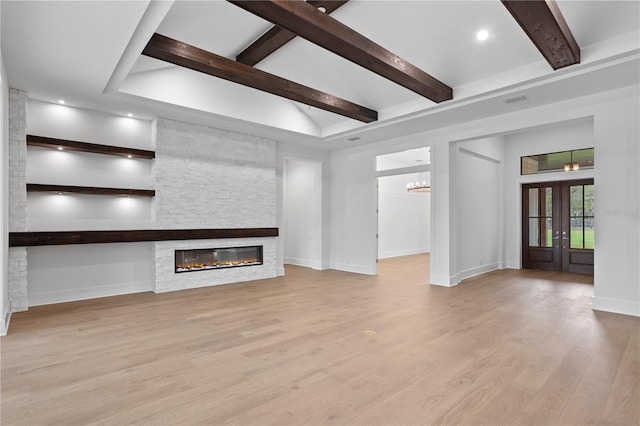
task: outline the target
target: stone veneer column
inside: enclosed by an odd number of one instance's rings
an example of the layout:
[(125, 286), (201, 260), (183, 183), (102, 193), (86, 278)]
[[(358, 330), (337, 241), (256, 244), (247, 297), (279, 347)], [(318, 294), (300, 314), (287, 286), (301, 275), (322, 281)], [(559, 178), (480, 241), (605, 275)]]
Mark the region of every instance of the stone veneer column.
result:
[[(22, 232), (27, 231), (27, 204), (26, 181), (26, 158), (27, 154), (26, 139), (26, 113), (27, 97), (24, 91), (9, 89), (9, 232)], [(25, 247), (11, 247), (8, 253), (8, 280), (10, 308), (12, 312), (24, 311), (28, 310), (27, 275), (27, 251)]]

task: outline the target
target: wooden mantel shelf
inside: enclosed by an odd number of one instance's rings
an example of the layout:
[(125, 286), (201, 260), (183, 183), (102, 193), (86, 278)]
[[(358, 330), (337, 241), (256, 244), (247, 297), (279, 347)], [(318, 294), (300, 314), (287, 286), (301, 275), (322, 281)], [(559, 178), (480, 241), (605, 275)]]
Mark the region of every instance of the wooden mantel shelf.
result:
[(151, 159), (155, 159), (155, 152), (153, 151), (130, 148), (97, 144), (60, 139), (31, 135), (27, 135), (27, 145), (54, 149), (58, 149), (93, 153), (120, 156), (131, 158)]
[(134, 196), (138, 196), (151, 197), (155, 196), (155, 190), (121, 188), (88, 187), (82, 186), (55, 185), (27, 183), (26, 186), (27, 192), (45, 192), (68, 193), (73, 193), (89, 195), (111, 195)]
[(210, 239), (269, 237), (277, 237), (279, 232), (278, 228), (235, 228), (231, 229), (182, 229), (160, 230), (125, 230), (103, 231), (72, 231), (50, 232), (9, 232), (9, 247), (21, 247), (55, 245), (87, 244), (133, 242)]

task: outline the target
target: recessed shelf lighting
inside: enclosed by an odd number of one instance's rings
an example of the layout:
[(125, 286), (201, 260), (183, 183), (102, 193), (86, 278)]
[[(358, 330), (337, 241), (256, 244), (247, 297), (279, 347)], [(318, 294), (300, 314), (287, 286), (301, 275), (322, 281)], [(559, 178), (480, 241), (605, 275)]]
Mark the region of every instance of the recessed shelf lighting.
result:
[(476, 35), (477, 40), (482, 41), (483, 41), (487, 40), (489, 36), (489, 32), (486, 30), (482, 29), (477, 32)]
[(61, 98), (58, 102), (59, 104), (63, 104), (64, 106), (65, 102), (63, 99), (62, 100)]
[(132, 155), (130, 154), (126, 156), (128, 157), (127, 158), (131, 159), (132, 157)]
[(62, 146), (58, 146), (57, 148), (60, 152), (61, 151), (64, 149)]

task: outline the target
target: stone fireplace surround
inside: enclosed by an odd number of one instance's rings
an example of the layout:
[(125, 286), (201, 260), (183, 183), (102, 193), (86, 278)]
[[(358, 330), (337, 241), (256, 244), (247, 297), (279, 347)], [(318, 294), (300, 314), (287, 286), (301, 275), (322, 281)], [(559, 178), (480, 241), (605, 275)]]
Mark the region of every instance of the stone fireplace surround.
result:
[[(276, 226), (276, 141), (265, 138), (221, 130), (205, 126), (159, 118), (153, 124), (153, 143), (156, 155), (153, 168), (153, 180), (156, 193), (152, 203), (152, 225), (154, 229), (189, 228), (272, 228)], [(207, 239), (153, 242), (155, 272), (153, 292), (162, 292), (263, 279), (276, 277), (276, 237), (240, 237), (225, 239)], [(175, 273), (175, 250), (182, 250), (217, 247), (240, 247), (253, 245), (263, 245), (263, 264), (244, 268), (231, 268), (202, 271), (195, 273)]]
[[(158, 293), (193, 288), (272, 278), (276, 277), (276, 237), (261, 237), (259, 238), (246, 238), (199, 240), (163, 241), (154, 243), (155, 272), (154, 291)], [(254, 245), (263, 245), (263, 264), (244, 268), (232, 268), (208, 270), (197, 273), (175, 273), (175, 250), (204, 249), (212, 247), (241, 247)]]

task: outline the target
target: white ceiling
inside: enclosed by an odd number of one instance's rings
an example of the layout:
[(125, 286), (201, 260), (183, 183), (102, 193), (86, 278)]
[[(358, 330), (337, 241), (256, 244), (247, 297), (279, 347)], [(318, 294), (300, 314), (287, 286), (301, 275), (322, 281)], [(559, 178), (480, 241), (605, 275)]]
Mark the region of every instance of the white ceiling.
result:
[[(260, 69), (379, 111), (380, 120), (367, 124), (139, 55), (154, 31), (231, 59), (272, 25), (226, 1), (187, 1), (165, 2), (131, 1), (5, 1), (1, 3), (2, 25), (2, 51), (10, 86), (27, 91), (32, 98), (55, 102), (62, 97), (71, 105), (148, 118), (165, 116), (337, 149), (355, 144), (346, 140), (359, 135), (362, 143), (460, 120), (472, 112), (475, 118), (638, 83), (640, 39), (640, 1), (595, 1), (559, 0), (560, 8), (582, 51), (582, 63), (554, 72), (499, 0), (473, 1), (390, 1), (352, 0), (330, 15), (454, 88), (454, 100), (437, 104), (302, 39), (297, 38), (257, 65)], [(527, 101), (508, 106), (499, 100), (513, 93), (522, 93), (526, 87)], [(485, 43), (475, 40), (475, 32), (486, 28), (491, 36)]]

